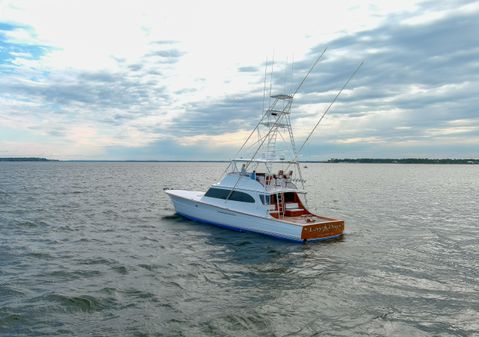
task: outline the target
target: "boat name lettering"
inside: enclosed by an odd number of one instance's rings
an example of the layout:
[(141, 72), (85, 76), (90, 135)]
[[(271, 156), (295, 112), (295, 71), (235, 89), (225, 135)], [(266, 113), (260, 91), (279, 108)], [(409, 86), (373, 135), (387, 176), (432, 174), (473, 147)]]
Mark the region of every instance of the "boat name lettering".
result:
[(339, 224), (326, 224), (328, 225), (323, 225), (319, 227), (306, 227), (306, 230), (310, 232), (325, 232), (333, 230), (338, 230), (342, 228), (343, 227)]

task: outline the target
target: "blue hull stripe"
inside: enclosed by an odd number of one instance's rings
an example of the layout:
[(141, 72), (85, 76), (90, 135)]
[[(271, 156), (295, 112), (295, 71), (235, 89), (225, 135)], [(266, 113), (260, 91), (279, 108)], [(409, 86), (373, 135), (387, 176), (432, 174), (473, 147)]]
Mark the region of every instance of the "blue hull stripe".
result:
[(179, 212), (175, 212), (179, 215), (183, 217), (192, 221), (212, 225), (218, 227), (235, 231), (240, 232), (250, 232), (260, 234), (267, 236), (294, 242), (298, 242), (302, 243), (306, 241), (321, 241), (335, 239), (341, 237), (342, 234), (323, 238), (315, 238), (306, 240), (296, 239), (288, 237), (271, 234), (253, 231), (247, 230), (240, 228), (223, 224), (213, 222), (194, 217)]

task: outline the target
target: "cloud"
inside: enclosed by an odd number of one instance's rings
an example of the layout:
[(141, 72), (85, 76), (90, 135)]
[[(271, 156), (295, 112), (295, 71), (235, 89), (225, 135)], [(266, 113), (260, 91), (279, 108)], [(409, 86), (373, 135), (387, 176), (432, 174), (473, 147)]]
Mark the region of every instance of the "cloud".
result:
[[(478, 44), (476, 34), (479, 30), (478, 10), (464, 11), (460, 10), (449, 15), (418, 24), (398, 22), (388, 23), (374, 29), (360, 32), (329, 41), (326, 57), (308, 79), (299, 93), (293, 122), (296, 127), (299, 138), (304, 138), (322, 112), (330, 103), (349, 75), (363, 58), (366, 63), (339, 99), (320, 128), (318, 138), (328, 144), (383, 144), (383, 148), (387, 150), (387, 144), (403, 143), (412, 148), (416, 139), (423, 145), (437, 143), (438, 137), (447, 138), (451, 134), (463, 134), (464, 143), (476, 127), (450, 128), (450, 122), (466, 119), (479, 126), (479, 116), (476, 108), (479, 100), (474, 93), (479, 84)], [(188, 116), (175, 121), (172, 127), (183, 125), (182, 133), (192, 135), (223, 135), (226, 139), (228, 132), (252, 129), (259, 118), (262, 102), (261, 92), (252, 90), (237, 97), (226, 97), (212, 104), (195, 105)], [(295, 64), (296, 73), (306, 73), (313, 59), (324, 49), (324, 43), (311, 49), (311, 57)], [(282, 87), (282, 79), (278, 76), (273, 87)], [(243, 67), (239, 71), (251, 70), (255, 67)], [(258, 83), (262, 80), (257, 70)]]
[[(103, 30), (105, 8), (100, 5), (88, 28), (64, 22), (39, 8), (37, 16), (9, 8), (4, 11), (17, 18), (0, 24), (0, 122), (2, 127), (18, 131), (26, 142), (32, 134), (45, 144), (45, 151), (54, 149), (55, 144), (78, 144), (77, 152), (64, 155), (71, 156), (92, 153), (106, 158), (146, 156), (173, 159), (175, 155), (215, 159), (228, 158), (259, 120), (264, 104), (268, 104), (269, 84), (263, 101), (265, 51), (256, 44), (257, 30), (227, 33), (231, 17), (215, 18), (215, 25), (198, 26), (195, 16), (187, 15), (171, 22), (171, 16), (161, 17), (163, 21), (129, 3), (112, 17), (111, 25)], [(299, 83), (317, 56), (328, 46), (326, 54), (296, 96), (292, 117), (297, 143), (301, 143), (356, 66), (365, 58), (365, 64), (336, 102), (305, 151), (305, 157), (341, 157), (341, 154), (378, 156), (422, 154), (449, 154), (452, 149), (477, 156), (470, 144), (477, 140), (479, 69), (478, 53), (479, 7), (475, 2), (462, 1), (453, 3), (427, 1), (386, 8), (376, 17), (359, 15), (362, 6), (348, 12), (338, 12), (338, 21), (344, 13), (359, 20), (357, 25), (341, 31), (339, 22), (334, 23), (336, 30), (317, 35), (316, 26), (301, 22), (291, 31), (277, 36), (297, 35), (292, 44), (300, 50), (293, 67), (276, 57), (271, 93), (289, 92)], [(73, 10), (81, 11), (78, 20), (88, 15), (79, 3)], [(75, 21), (75, 16), (63, 9), (63, 14)], [(57, 27), (64, 27), (67, 34), (59, 34)], [(222, 35), (218, 31), (219, 22), (226, 32)], [(13, 141), (5, 142), (1, 146), (13, 146)], [(256, 18), (264, 26), (264, 16)], [(45, 23), (44, 18), (51, 18), (51, 25)], [(251, 15), (250, 25), (254, 24), (255, 16)], [(31, 5), (22, 2), (20, 8)], [(195, 24), (184, 26), (188, 20)]]
[(148, 56), (156, 56), (167, 59), (174, 60), (169, 62), (174, 62), (184, 54), (185, 53), (183, 53), (176, 49), (165, 49), (167, 50), (162, 50), (154, 51), (149, 53)]
[[(418, 141), (424, 149), (427, 144), (431, 145), (431, 152), (437, 151), (437, 141), (451, 141), (450, 134), (458, 136), (454, 141), (468, 143), (479, 124), (478, 99), (474, 92), (479, 84), (479, 64), (477, 56), (479, 45), (476, 35), (479, 31), (478, 8), (469, 11), (459, 10), (434, 20), (413, 24), (398, 22), (383, 25), (375, 29), (360, 32), (330, 41), (328, 59), (318, 65), (318, 69), (308, 81), (297, 102), (306, 102), (310, 109), (300, 110), (299, 117), (309, 117), (314, 106), (321, 112), (347, 77), (345, 69), (351, 72), (361, 59), (366, 58), (366, 63), (352, 83), (351, 88), (344, 93), (333, 108), (321, 131), (327, 137), (320, 137), (326, 142), (342, 144), (356, 142), (384, 144), (381, 152), (370, 151), (373, 156), (386, 155), (387, 144), (405, 143), (404, 147), (414, 148)], [(449, 128), (450, 123), (467, 118), (474, 125), (466, 128)], [(324, 46), (313, 48), (312, 53), (319, 53)], [(335, 133), (325, 130), (328, 126)], [(346, 134), (355, 134), (349, 139)]]
[[(7, 51), (7, 57), (0, 58), (0, 69), (3, 75), (0, 79), (0, 126), (16, 129), (25, 135), (32, 132), (42, 137), (45, 144), (67, 144), (78, 143), (85, 153), (105, 155), (104, 150), (98, 150), (109, 146), (140, 147), (165, 137), (157, 131), (170, 117), (167, 111), (171, 104), (172, 94), (166, 90), (169, 63), (176, 63), (183, 53), (169, 47), (173, 42), (157, 44), (135, 62), (131, 63), (121, 58), (113, 58), (114, 67), (99, 70), (64, 68), (53, 68), (49, 67), (51, 54), (55, 52), (56, 48), (17, 43), (2, 38), (2, 51)], [(31, 53), (27, 55), (31, 63), (19, 62), (26, 59), (26, 51), (42, 50), (42, 53)], [(1, 25), (0, 29), (11, 31), (18, 28), (14, 25)], [(18, 150), (29, 148), (22, 146), (14, 146)], [(45, 145), (45, 149), (51, 149), (53, 145)], [(39, 149), (41, 145), (32, 148)], [(91, 151), (86, 150), (91, 146)]]

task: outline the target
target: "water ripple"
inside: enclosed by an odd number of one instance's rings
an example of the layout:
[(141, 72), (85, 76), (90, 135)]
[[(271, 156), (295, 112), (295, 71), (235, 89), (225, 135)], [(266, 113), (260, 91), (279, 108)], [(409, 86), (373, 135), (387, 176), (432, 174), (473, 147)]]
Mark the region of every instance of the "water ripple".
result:
[(476, 168), (471, 166), (399, 165), (310, 165), (306, 172), (309, 207), (321, 213), (346, 220), (346, 233), (342, 239), (324, 243), (295, 244), (248, 233), (238, 233), (189, 221), (177, 216), (162, 189), (166, 186), (205, 190), (224, 170), (223, 164), (191, 163), (0, 163), (0, 335), (11, 336), (259, 336), (476, 336), (479, 329), (479, 222), (478, 209), (479, 181)]

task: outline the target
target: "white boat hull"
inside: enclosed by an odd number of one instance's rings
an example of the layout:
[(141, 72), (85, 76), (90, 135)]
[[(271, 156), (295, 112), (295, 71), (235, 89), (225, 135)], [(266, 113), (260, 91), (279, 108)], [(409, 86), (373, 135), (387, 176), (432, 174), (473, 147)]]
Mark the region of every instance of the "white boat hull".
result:
[[(290, 223), (278, 220), (272, 217), (268, 218), (236, 211), (205, 203), (197, 198), (187, 198), (183, 196), (178, 196), (176, 192), (181, 191), (167, 190), (166, 192), (170, 197), (175, 207), (176, 213), (191, 220), (210, 224), (239, 231), (248, 231), (262, 234), (278, 238), (300, 242), (304, 242), (304, 225)], [(310, 240), (322, 240), (335, 238), (341, 235), (332, 235), (314, 239), (307, 238)]]

